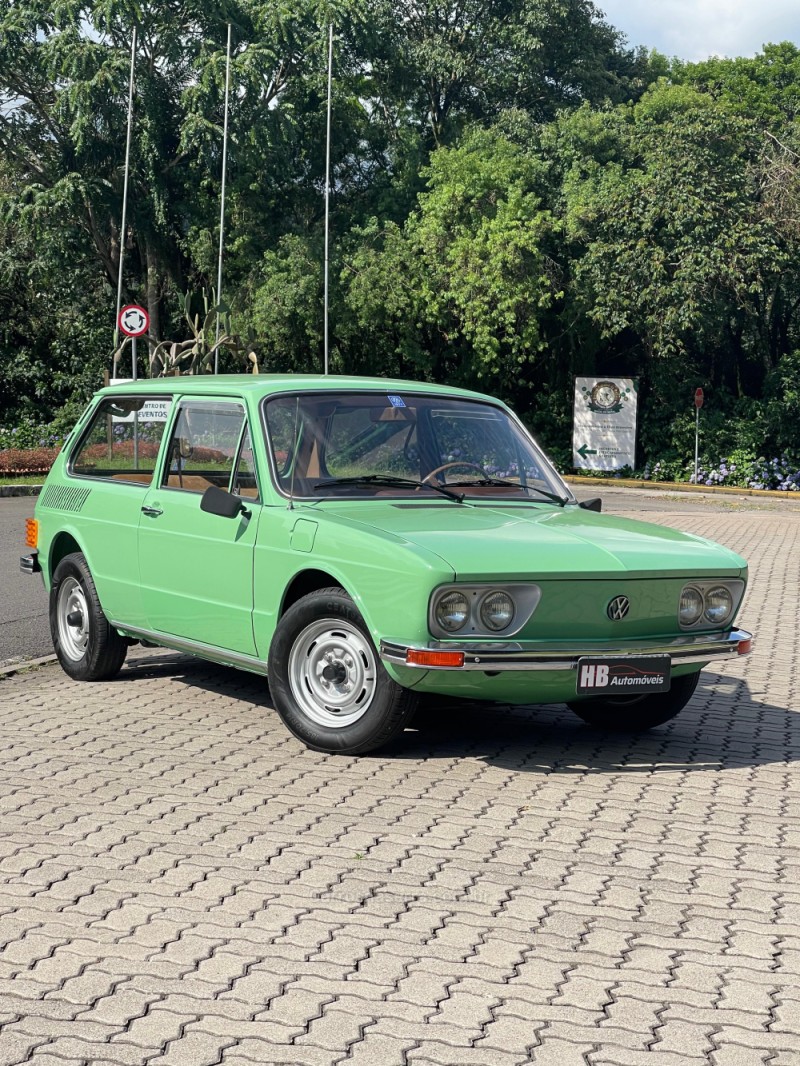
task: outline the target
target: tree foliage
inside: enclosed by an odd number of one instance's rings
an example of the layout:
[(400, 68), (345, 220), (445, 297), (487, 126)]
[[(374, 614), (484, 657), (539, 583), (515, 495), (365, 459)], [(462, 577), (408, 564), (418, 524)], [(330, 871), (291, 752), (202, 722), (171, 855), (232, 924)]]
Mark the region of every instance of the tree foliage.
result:
[[(331, 360), (336, 371), (408, 375), (488, 388), (512, 399), (552, 446), (567, 445), (572, 374), (634, 374), (640, 378), (647, 451), (684, 446), (683, 410), (702, 384), (733, 444), (757, 448), (743, 412), (758, 412), (761, 439), (785, 448), (795, 432), (800, 329), (800, 49), (787, 42), (768, 45), (754, 58), (685, 63), (631, 48), (589, 0), (229, 0), (131, 4), (126, 0), (6, 0), (0, 10), (0, 422), (29, 415), (46, 418), (72, 397), (82, 398), (110, 366), (121, 247), (125, 249), (124, 296), (149, 306), (153, 343), (182, 340), (216, 287), (227, 23), (233, 40), (224, 291), (237, 337), (256, 336), (260, 370), (313, 370), (321, 367), (327, 25), (336, 24), (331, 203)], [(120, 232), (130, 44), (134, 25), (138, 35), (128, 225)], [(232, 343), (225, 361), (233, 368), (240, 349)]]

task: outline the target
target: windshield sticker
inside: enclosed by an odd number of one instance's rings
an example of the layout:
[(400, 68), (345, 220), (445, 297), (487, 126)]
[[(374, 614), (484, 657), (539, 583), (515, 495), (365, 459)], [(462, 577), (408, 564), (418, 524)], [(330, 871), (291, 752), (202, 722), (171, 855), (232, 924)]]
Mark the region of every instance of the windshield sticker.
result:
[(400, 396), (394, 395), (388, 395), (388, 399), (392, 406), (396, 408), (405, 408), (406, 406), (405, 402)]

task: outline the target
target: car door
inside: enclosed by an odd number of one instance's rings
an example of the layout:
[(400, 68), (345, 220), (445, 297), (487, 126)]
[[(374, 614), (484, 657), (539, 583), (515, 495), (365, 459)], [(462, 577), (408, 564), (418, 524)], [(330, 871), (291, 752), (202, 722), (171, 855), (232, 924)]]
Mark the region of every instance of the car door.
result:
[[(149, 490), (143, 502), (138, 535), (139, 575), (147, 627), (152, 631), (247, 655), (256, 655), (253, 633), (253, 557), (261, 506), (250, 431), (243, 403), (227, 399), (185, 398), (179, 402), (159, 481)], [(200, 503), (205, 490), (210, 484), (239, 494), (245, 509), (235, 519), (227, 518), (201, 511)]]

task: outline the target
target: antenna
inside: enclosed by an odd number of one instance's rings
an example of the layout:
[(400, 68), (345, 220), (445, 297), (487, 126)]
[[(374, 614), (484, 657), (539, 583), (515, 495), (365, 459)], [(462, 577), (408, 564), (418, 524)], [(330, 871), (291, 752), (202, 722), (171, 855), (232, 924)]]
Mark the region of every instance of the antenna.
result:
[(216, 338), (214, 358), (214, 373), (218, 374), (219, 354), (220, 318), (219, 305), (222, 298), (222, 280), (226, 183), (228, 128), (231, 45), (232, 23), (228, 22), (224, 117), (222, 170), (220, 218), (220, 232), (218, 266), (217, 290), (216, 299), (217, 304), (216, 327)]
[(326, 169), (325, 190), (325, 240), (324, 263), (324, 372), (326, 376), (329, 371), (329, 224), (330, 174), (331, 122), (332, 88), (333, 47), (333, 25), (331, 22), (329, 30), (328, 72), (327, 115)]

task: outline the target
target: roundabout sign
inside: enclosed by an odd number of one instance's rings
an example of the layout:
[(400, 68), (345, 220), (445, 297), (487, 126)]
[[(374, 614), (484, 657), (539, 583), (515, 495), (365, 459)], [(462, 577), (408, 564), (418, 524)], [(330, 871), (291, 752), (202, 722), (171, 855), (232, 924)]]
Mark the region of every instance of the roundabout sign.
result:
[(150, 318), (147, 310), (138, 305), (128, 305), (120, 309), (118, 320), (118, 327), (122, 333), (129, 337), (135, 338), (147, 334), (150, 324)]

